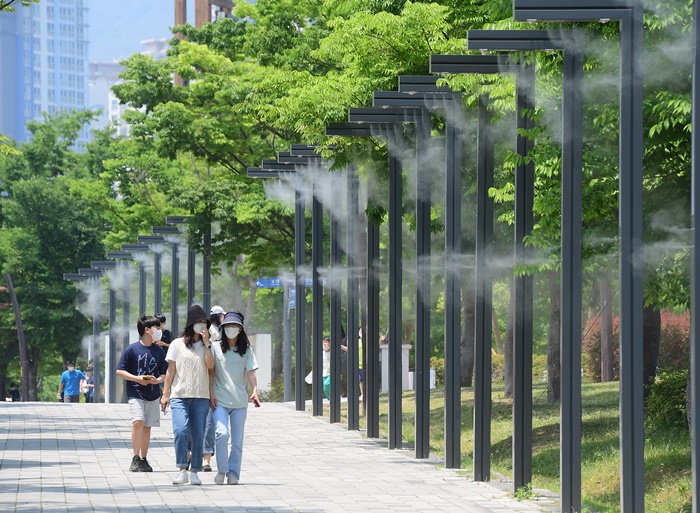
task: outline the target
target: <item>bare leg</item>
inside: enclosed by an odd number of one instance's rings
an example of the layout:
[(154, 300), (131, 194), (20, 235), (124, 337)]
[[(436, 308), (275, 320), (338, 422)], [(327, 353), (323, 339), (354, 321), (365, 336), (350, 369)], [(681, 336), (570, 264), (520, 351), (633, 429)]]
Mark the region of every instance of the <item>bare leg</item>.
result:
[(150, 442), (151, 427), (143, 427), (141, 437), (140, 456), (142, 459), (146, 459), (147, 453), (149, 448)]
[(134, 456), (140, 456), (140, 452), (142, 444), (143, 421), (134, 421), (132, 424), (132, 447)]

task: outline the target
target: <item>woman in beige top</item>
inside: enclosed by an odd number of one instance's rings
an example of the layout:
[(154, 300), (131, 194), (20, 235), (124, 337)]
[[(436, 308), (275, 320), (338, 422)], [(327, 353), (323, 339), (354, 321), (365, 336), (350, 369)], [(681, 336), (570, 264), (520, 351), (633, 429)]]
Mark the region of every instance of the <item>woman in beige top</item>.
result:
[[(163, 411), (171, 404), (176, 462), (179, 472), (172, 484), (185, 484), (189, 481), (196, 486), (202, 484), (197, 473), (202, 470), (203, 438), (207, 414), (210, 408), (209, 369), (214, 369), (214, 361), (211, 351), (211, 344), (208, 331), (209, 325), (208, 317), (200, 305), (194, 305), (188, 309), (186, 325), (181, 337), (172, 341), (166, 355), (168, 366), (161, 403)], [(188, 433), (191, 440), (191, 476), (187, 474), (188, 460), (187, 455)]]

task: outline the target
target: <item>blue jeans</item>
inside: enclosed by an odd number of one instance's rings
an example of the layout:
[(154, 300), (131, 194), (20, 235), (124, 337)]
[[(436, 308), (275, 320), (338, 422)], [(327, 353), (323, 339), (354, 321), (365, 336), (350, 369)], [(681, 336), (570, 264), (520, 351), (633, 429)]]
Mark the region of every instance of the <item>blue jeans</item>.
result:
[(191, 471), (197, 472), (202, 470), (203, 448), (203, 440), (207, 414), (209, 407), (209, 399), (201, 398), (173, 398), (170, 402), (172, 414), (172, 421), (176, 461), (176, 465), (180, 468), (186, 468), (188, 464), (187, 451), (189, 433), (191, 436)]
[[(247, 415), (247, 407), (241, 408), (226, 408), (218, 404), (214, 414), (214, 421), (216, 437), (216, 451), (215, 451), (217, 466), (217, 470), (220, 474), (225, 472), (228, 476), (233, 475), (236, 479), (240, 479), (240, 474), (242, 455), (244, 432), (244, 428)], [(231, 449), (227, 459), (227, 443), (230, 437), (231, 441)]]
[(203, 447), (203, 454), (214, 454), (215, 450), (215, 433), (213, 415), (214, 411), (209, 408), (208, 413), (206, 419), (206, 424), (204, 436)]

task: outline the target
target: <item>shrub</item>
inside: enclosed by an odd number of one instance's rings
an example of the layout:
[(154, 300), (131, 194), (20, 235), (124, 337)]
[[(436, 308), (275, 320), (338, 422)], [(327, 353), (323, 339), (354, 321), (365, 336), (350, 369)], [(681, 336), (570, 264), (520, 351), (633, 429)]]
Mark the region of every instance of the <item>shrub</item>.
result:
[(657, 425), (667, 425), (681, 429), (688, 429), (688, 423), (686, 412), (686, 382), (688, 374), (687, 370), (659, 374), (655, 379), (645, 405), (647, 422)]
[(435, 369), (436, 381), (436, 387), (440, 388), (444, 386), (445, 367), (444, 362), (444, 358), (430, 357), (430, 368)]
[(504, 382), (504, 363), (505, 359), (503, 354), (499, 354), (492, 352), (492, 381)]
[(684, 371), (689, 368), (690, 336), (690, 312), (686, 311), (680, 314), (674, 314), (667, 310), (662, 310), (661, 315), (661, 339), (659, 353), (658, 367), (662, 372)]

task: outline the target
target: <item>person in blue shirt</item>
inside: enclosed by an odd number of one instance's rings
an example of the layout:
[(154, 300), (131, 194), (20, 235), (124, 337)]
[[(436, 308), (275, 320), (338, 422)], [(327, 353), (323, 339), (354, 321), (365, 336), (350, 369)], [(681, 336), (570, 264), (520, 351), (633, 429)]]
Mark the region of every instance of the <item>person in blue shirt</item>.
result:
[(151, 428), (160, 426), (160, 407), (161, 389), (160, 384), (164, 381), (168, 366), (165, 358), (166, 353), (155, 343), (161, 339), (160, 321), (154, 316), (143, 316), (136, 322), (140, 340), (130, 345), (125, 349), (117, 366), (116, 375), (128, 381), (126, 388), (132, 423), (132, 443), (133, 455), (129, 471), (135, 472), (152, 472), (153, 470), (147, 460), (147, 454), (150, 442)]
[(80, 383), (87, 377), (80, 371), (75, 369), (75, 365), (72, 360), (68, 360), (66, 363), (67, 370), (62, 373), (57, 394), (57, 399), (61, 400), (63, 396), (63, 403), (77, 403), (80, 399)]

